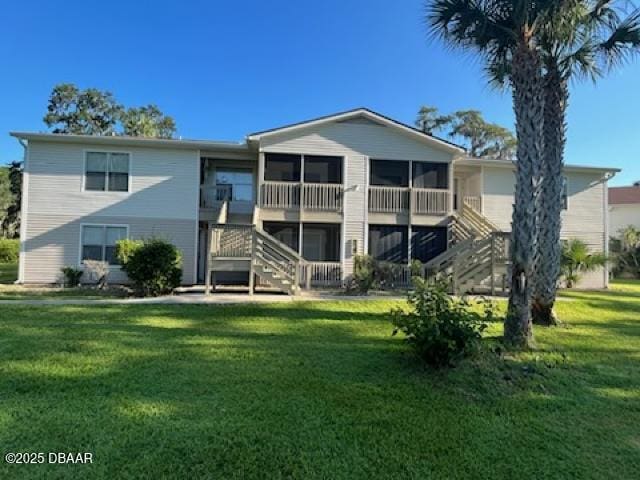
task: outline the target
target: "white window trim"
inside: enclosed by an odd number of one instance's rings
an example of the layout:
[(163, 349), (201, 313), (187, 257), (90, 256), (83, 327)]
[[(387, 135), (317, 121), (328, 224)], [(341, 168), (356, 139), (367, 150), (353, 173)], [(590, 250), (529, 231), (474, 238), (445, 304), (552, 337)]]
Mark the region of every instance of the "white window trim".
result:
[[(81, 191), (93, 194), (115, 194), (126, 195), (131, 193), (132, 181), (132, 170), (133, 156), (132, 152), (120, 150), (94, 148), (96, 149), (83, 149), (83, 166), (81, 184)], [(109, 166), (109, 161), (107, 161), (107, 168), (105, 174), (105, 190), (86, 190), (86, 183), (87, 154), (90, 153), (122, 154), (127, 154), (129, 157), (128, 182), (126, 191), (116, 191), (108, 190)]]
[[(121, 228), (126, 228), (126, 234), (125, 238), (128, 239), (130, 238), (130, 226), (127, 224), (111, 224), (89, 223), (81, 223), (80, 228), (79, 237), (79, 241), (78, 264), (79, 268), (84, 269), (85, 267), (82, 259), (83, 249), (83, 231), (84, 227), (101, 227), (106, 228), (110, 227)], [(109, 270), (121, 270), (121, 265), (108, 265)]]

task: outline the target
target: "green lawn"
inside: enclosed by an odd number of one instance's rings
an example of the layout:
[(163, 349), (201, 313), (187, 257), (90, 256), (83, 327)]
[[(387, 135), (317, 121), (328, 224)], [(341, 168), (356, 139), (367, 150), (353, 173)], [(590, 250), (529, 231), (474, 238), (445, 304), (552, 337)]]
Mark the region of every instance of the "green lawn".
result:
[[(93, 452), (94, 465), (0, 465), (0, 478), (307, 478), (503, 478), (536, 479), (638, 478), (640, 459), (640, 285), (627, 284), (609, 293), (569, 292), (558, 308), (567, 323), (563, 328), (537, 329), (538, 351), (501, 358), (493, 353), (448, 372), (431, 372), (415, 366), (398, 337), (392, 337), (386, 313), (393, 303), (385, 301), (227, 306), (167, 306), (35, 307), (0, 306), (0, 444), (5, 452)], [(495, 324), (489, 335), (499, 334), (500, 326)]]

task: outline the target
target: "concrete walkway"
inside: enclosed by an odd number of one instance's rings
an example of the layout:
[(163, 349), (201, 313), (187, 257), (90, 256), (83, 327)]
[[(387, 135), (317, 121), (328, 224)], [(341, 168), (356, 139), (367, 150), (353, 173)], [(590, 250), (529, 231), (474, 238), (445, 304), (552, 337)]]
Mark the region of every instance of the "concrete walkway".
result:
[(252, 296), (245, 293), (217, 293), (206, 295), (199, 293), (187, 293), (175, 295), (150, 298), (113, 298), (97, 299), (67, 298), (0, 300), (0, 305), (31, 305), (35, 306), (76, 305), (154, 305), (158, 304), (171, 305), (198, 305), (239, 304), (262, 303), (318, 301), (329, 301), (376, 300), (380, 299), (391, 300), (400, 300), (406, 298), (399, 296), (365, 296), (331, 295), (312, 292), (297, 296), (291, 296), (283, 294), (257, 293)]

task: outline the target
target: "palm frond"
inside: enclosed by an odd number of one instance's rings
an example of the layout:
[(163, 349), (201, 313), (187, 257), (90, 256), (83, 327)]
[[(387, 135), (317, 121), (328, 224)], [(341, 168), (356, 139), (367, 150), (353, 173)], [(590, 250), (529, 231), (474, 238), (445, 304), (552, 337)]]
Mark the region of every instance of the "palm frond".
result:
[(608, 37), (603, 40), (598, 46), (598, 50), (603, 59), (604, 64), (610, 69), (625, 63), (640, 52), (640, 9), (636, 9), (623, 20), (617, 24), (613, 25)]

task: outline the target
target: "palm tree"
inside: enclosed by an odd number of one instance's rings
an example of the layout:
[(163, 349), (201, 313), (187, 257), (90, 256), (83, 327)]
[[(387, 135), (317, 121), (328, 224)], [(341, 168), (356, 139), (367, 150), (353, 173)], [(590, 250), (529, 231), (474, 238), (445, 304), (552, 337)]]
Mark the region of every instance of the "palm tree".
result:
[(568, 84), (571, 79), (588, 77), (594, 80), (604, 72), (619, 64), (640, 46), (640, 12), (636, 10), (622, 20), (623, 8), (614, 0), (578, 1), (567, 4), (561, 13), (549, 17), (539, 32), (539, 42), (544, 68), (544, 147), (539, 217), (540, 228), (538, 253), (535, 269), (535, 289), (532, 304), (533, 322), (546, 325), (558, 323), (553, 308), (555, 301), (562, 254), (560, 238), (563, 185), (563, 168), (566, 137), (566, 111), (569, 98)]
[(491, 77), (495, 76), (494, 70), (508, 65), (508, 79), (512, 92), (516, 126), (517, 145), (516, 150), (516, 187), (512, 223), (511, 254), (511, 286), (508, 309), (504, 326), (505, 341), (515, 345), (526, 346), (532, 339), (531, 316), (531, 301), (533, 290), (534, 253), (537, 249), (538, 226), (537, 215), (543, 147), (543, 86), (542, 61), (536, 42), (538, 31), (545, 18), (567, 2), (559, 0), (542, 0), (533, 2), (525, 0), (436, 0), (428, 5), (428, 22), (431, 32), (451, 45), (480, 54), (485, 62), (486, 69)]
[(581, 240), (577, 239), (571, 239), (562, 246), (561, 255), (561, 273), (567, 288), (573, 288), (580, 279), (582, 274), (595, 270), (598, 267), (604, 266), (607, 260), (603, 253), (590, 253), (587, 244)]

